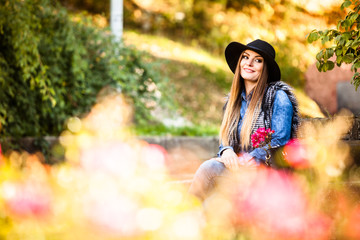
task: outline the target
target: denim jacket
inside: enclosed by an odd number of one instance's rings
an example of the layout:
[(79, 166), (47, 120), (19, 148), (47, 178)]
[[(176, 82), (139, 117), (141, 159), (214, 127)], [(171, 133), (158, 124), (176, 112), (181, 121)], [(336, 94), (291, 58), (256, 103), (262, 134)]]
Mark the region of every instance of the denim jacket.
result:
[[(293, 108), (292, 104), (287, 95), (283, 90), (278, 90), (276, 93), (273, 106), (273, 112), (271, 122), (271, 129), (275, 131), (273, 135), (272, 134), (271, 146), (282, 146), (286, 144), (289, 140), (291, 135), (291, 129), (293, 112)], [(241, 95), (242, 99), (242, 103), (240, 113), (240, 119), (238, 127), (238, 134), (240, 134), (243, 119), (249, 103), (251, 99), (246, 99), (245, 91), (243, 91)], [(249, 154), (253, 156), (257, 160), (261, 160), (265, 161), (266, 151), (262, 148), (257, 148), (252, 151)], [(219, 147), (218, 157), (220, 157), (222, 153), (225, 149), (234, 149), (230, 146), (224, 146), (221, 143)]]

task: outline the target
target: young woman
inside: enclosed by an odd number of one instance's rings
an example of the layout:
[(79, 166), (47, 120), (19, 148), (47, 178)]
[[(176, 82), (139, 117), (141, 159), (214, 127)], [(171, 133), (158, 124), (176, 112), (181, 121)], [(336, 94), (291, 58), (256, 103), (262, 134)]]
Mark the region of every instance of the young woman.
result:
[(204, 200), (215, 186), (216, 178), (226, 175), (231, 171), (246, 167), (255, 167), (261, 164), (265, 163), (267, 152), (261, 148), (253, 148), (251, 141), (251, 135), (259, 128), (270, 128), (275, 131), (272, 135), (271, 144), (272, 147), (279, 147), (285, 145), (291, 138), (295, 137), (296, 130), (299, 123), (298, 108), (297, 102), (289, 86), (283, 82), (280, 81), (281, 75), (280, 69), (275, 60), (275, 50), (269, 43), (258, 39), (246, 45), (237, 42), (233, 42), (228, 45), (225, 50), (225, 57), (228, 64), (234, 75), (228, 99), (224, 107), (224, 114), (219, 134), (220, 144), (218, 157), (206, 161), (200, 166), (195, 175), (189, 191), (196, 196)]

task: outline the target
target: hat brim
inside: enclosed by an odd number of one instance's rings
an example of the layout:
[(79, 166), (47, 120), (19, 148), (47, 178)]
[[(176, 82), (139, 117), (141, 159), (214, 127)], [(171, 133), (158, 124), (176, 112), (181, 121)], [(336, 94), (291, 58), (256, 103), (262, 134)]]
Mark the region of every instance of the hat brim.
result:
[(265, 52), (255, 47), (244, 45), (238, 42), (232, 42), (226, 47), (225, 52), (225, 57), (228, 65), (233, 73), (235, 73), (236, 68), (238, 61), (238, 60), (242, 52), (246, 50), (251, 50), (256, 52), (260, 54), (264, 59), (264, 60), (268, 67), (269, 76), (268, 77), (268, 82), (271, 82), (280, 81), (281, 77), (281, 74), (280, 69), (278, 65), (274, 59)]

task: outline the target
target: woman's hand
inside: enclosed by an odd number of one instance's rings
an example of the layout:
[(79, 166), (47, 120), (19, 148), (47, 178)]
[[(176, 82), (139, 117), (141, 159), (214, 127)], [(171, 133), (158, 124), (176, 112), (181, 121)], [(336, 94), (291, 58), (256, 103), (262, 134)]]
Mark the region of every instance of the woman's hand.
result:
[(240, 158), (240, 162), (242, 166), (249, 167), (256, 167), (260, 165), (256, 162), (254, 157), (248, 153), (244, 153), (238, 158)]
[(231, 149), (226, 149), (220, 158), (218, 158), (218, 161), (222, 162), (228, 169), (233, 170), (237, 170), (243, 167), (255, 167), (258, 165), (254, 159), (250, 154), (246, 153), (242, 154), (241, 156), (237, 156), (237, 154)]
[(224, 150), (220, 158), (219, 159), (220, 162), (224, 163), (224, 164), (227, 168), (232, 170), (240, 168), (239, 167), (239, 163), (237, 154), (231, 149), (228, 149)]

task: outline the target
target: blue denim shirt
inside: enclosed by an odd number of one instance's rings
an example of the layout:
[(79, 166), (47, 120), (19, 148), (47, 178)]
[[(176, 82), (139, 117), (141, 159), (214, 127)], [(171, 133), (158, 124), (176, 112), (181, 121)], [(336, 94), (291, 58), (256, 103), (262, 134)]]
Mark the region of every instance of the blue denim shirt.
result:
[[(284, 91), (278, 90), (275, 96), (273, 108), (273, 113), (271, 121), (271, 128), (276, 132), (272, 135), (271, 146), (282, 146), (286, 144), (289, 140), (291, 135), (291, 128), (293, 112), (293, 108), (292, 104), (287, 95)], [(242, 124), (242, 120), (244, 117), (249, 103), (249, 99), (246, 99), (246, 95), (243, 91), (241, 95), (242, 99), (242, 103), (240, 113), (240, 119), (238, 128), (240, 133)], [(257, 160), (261, 160), (265, 161), (266, 151), (262, 148), (257, 148), (252, 151), (249, 154), (256, 158)], [(231, 146), (223, 146), (221, 143), (219, 147), (218, 157), (220, 157), (223, 151), (228, 148), (233, 149)]]

